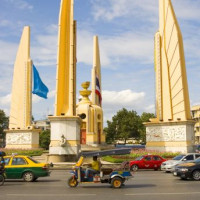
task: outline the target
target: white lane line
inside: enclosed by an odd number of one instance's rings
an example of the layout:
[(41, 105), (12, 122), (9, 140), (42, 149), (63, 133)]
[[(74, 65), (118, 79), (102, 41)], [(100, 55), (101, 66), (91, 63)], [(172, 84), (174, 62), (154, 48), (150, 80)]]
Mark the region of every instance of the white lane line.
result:
[(188, 192), (186, 193), (142, 193), (128, 194), (124, 194), (127, 196), (145, 196), (154, 195), (152, 196), (161, 195), (193, 195), (191, 194), (195, 195), (196, 194), (200, 194), (200, 192)]
[(83, 196), (96, 196), (96, 194), (5, 194), (8, 196), (13, 196), (24, 197), (28, 196), (37, 197), (42, 197), (40, 196), (44, 197), (48, 197), (52, 196), (56, 197), (65, 196), (80, 196), (78, 197)]

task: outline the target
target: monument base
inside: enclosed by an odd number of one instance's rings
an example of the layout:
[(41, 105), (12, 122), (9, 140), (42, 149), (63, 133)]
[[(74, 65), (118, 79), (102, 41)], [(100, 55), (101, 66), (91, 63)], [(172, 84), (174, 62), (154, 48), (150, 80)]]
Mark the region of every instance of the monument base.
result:
[(194, 126), (195, 122), (193, 121), (184, 121), (182, 122), (172, 122), (152, 123), (145, 123), (146, 129), (146, 148), (147, 150), (151, 150), (169, 152), (178, 152), (185, 153), (194, 152)]
[(4, 148), (11, 149), (30, 149), (39, 148), (39, 132), (41, 132), (41, 130), (39, 129), (14, 129), (12, 130), (6, 130), (6, 147)]
[(51, 125), (51, 139), (49, 151), (49, 160), (53, 162), (58, 162), (57, 160), (63, 161), (67, 161), (75, 159), (77, 159), (80, 149), (80, 129), (81, 119), (78, 117), (57, 116), (51, 116), (49, 118)]

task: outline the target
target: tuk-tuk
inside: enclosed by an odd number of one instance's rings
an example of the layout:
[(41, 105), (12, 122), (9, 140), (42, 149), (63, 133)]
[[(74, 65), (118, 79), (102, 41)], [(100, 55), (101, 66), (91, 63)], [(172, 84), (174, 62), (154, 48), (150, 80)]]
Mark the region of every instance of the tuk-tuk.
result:
[(2, 158), (6, 155), (5, 152), (1, 151), (0, 152), (0, 186), (4, 184), (5, 178), (5, 165), (4, 158)]
[(133, 177), (131, 172), (130, 169), (129, 162), (123, 162), (120, 167), (116, 168), (107, 168), (101, 167), (99, 173), (91, 173), (86, 179), (85, 174), (86, 170), (84, 167), (84, 159), (90, 157), (98, 156), (98, 157), (110, 155), (119, 155), (130, 154), (131, 149), (114, 149), (112, 150), (99, 151), (91, 152), (83, 152), (80, 157), (78, 161), (71, 172), (69, 172), (73, 175), (68, 179), (68, 185), (71, 187), (75, 187), (80, 183), (109, 183), (114, 188), (120, 188), (124, 183), (128, 179)]

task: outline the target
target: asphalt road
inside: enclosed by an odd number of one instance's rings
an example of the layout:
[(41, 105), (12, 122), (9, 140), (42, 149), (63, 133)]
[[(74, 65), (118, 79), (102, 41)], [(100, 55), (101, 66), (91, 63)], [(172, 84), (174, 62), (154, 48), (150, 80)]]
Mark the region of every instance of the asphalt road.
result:
[(111, 188), (109, 184), (82, 184), (77, 186), (77, 188), (69, 188), (67, 185), (67, 179), (69, 176), (69, 171), (59, 170), (53, 170), (50, 177), (40, 178), (37, 182), (27, 183), (22, 181), (10, 180), (6, 181), (4, 185), (0, 187), (0, 200), (75, 200), (79, 199), (84, 200), (129, 200), (131, 199), (140, 200), (195, 200), (200, 199), (200, 181), (193, 181), (189, 180), (185, 181), (175, 177), (171, 174), (158, 171), (140, 171), (136, 172), (134, 178), (125, 182), (125, 186), (119, 189), (115, 189)]

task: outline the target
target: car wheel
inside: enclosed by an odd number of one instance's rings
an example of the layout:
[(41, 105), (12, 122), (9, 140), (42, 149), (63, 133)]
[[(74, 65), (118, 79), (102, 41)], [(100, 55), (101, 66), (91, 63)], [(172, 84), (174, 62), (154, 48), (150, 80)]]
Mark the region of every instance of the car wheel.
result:
[(77, 179), (73, 176), (69, 178), (68, 181), (68, 186), (71, 187), (75, 187), (79, 184), (78, 183)]
[(111, 180), (111, 184), (113, 188), (120, 188), (122, 186), (122, 182), (123, 182), (121, 178), (119, 177), (115, 177)]
[(192, 178), (197, 181), (200, 180), (200, 171), (199, 170), (195, 170), (192, 174)]
[(32, 182), (34, 179), (34, 174), (31, 172), (25, 172), (23, 175), (23, 177), (24, 181), (28, 182)]
[(135, 164), (131, 166), (131, 171), (137, 171), (138, 169), (138, 165), (135, 165)]

